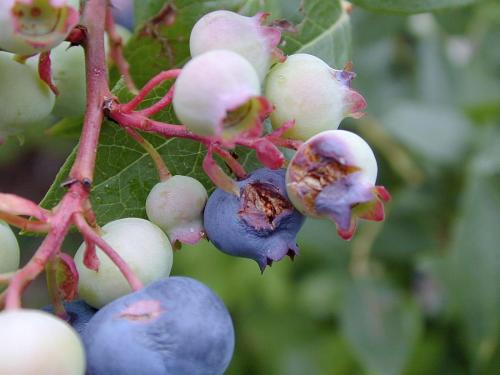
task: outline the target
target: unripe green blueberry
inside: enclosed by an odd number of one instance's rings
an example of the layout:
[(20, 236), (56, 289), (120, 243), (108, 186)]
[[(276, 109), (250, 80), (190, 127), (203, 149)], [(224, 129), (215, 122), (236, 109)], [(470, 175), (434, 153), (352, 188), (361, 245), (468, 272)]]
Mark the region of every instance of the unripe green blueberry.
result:
[(312, 55), (306, 54), (296, 54), (288, 57), (286, 61), (273, 67), (268, 75), (265, 86), (265, 95), (275, 107), (271, 117), (273, 127), (277, 128), (287, 121), (295, 119), (295, 125), (284, 134), (293, 139), (306, 140), (322, 131), (337, 129), (343, 118), (349, 116), (357, 118), (363, 115), (362, 111), (366, 106), (366, 102), (360, 94), (350, 88), (350, 81), (356, 76), (351, 72), (332, 69), (322, 60)]
[(369, 220), (380, 221), (384, 219), (384, 210), (382, 201), (390, 200), (390, 194), (381, 186), (375, 186), (377, 175), (377, 165), (375, 157), (370, 147), (362, 138), (351, 132), (340, 130), (323, 131), (301, 145), (292, 159), (287, 169), (286, 182), (288, 196), (295, 207), (305, 215), (318, 218), (328, 218), (336, 223), (339, 235), (345, 239), (350, 239), (354, 232), (358, 218)]
[[(138, 218), (125, 218), (110, 222), (102, 227), (102, 237), (123, 259), (127, 263), (144, 285), (168, 276), (171, 270), (173, 257), (171, 244), (168, 238), (162, 230), (154, 224), (146, 220)], [(98, 272), (88, 269), (83, 263), (84, 254), (86, 246), (83, 242), (75, 255), (75, 261), (79, 276), (79, 296), (93, 307), (98, 308), (132, 291), (118, 267), (97, 247), (97, 255), (100, 261)]]
[(279, 30), (275, 28), (267, 26), (263, 26), (262, 21), (267, 16), (261, 12), (253, 17), (249, 17), (243, 16), (237, 13), (225, 10), (217, 10), (204, 15), (194, 26), (191, 32), (190, 39), (190, 50), (193, 57), (212, 50), (219, 49), (230, 50), (239, 54), (248, 60), (256, 70), (261, 81), (265, 78), (272, 61), (272, 54), (274, 49), (281, 39), (281, 34)]
[(0, 110), (0, 137), (19, 132), (26, 127), (38, 123), (49, 115), (54, 105), (54, 95), (50, 90), (46, 84), (39, 79), (37, 71), (28, 65), (20, 63), (14, 60), (14, 55), (4, 52), (0, 52), (0, 101), (1, 105)]
[(0, 220), (0, 273), (5, 273), (14, 271), (18, 269), (20, 261), (20, 251), (18, 243), (15, 235), (9, 226), (4, 222)]
[(78, 335), (66, 322), (47, 313), (37, 310), (27, 310), (21, 309), (5, 311), (0, 313), (0, 374), (11, 375), (83, 375), (85, 371), (85, 355), (83, 346)]
[(148, 218), (166, 232), (172, 243), (178, 241), (191, 244), (197, 243), (203, 235), (203, 229), (202, 216), (204, 208), (208, 198), (207, 192), (203, 185), (197, 180), (191, 177), (179, 175), (176, 175), (168, 179), (155, 185), (149, 194), (146, 201), (146, 210)]
[(79, 0), (2, 0), (0, 3), (0, 49), (8, 51), (20, 55), (30, 55), (42, 52), (47, 51), (56, 46), (64, 40), (73, 28), (79, 21)]
[(248, 61), (235, 52), (224, 50), (214, 50), (197, 56), (186, 64), (176, 81), (173, 102), (175, 113), (182, 123), (195, 133), (203, 135), (210, 135), (231, 138), (252, 127), (260, 109), (260, 82), (256, 71)]

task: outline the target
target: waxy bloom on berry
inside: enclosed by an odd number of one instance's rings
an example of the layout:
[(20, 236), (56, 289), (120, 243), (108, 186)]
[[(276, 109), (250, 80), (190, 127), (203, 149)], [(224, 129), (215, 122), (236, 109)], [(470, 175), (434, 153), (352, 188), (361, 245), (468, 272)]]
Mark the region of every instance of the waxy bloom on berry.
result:
[(371, 148), (363, 139), (351, 132), (340, 130), (333, 130), (320, 133), (306, 142), (300, 147), (290, 163), (287, 172), (287, 189), (290, 199), (298, 210), (308, 216), (320, 218), (328, 218), (336, 223), (339, 235), (345, 239), (350, 239), (355, 231), (358, 218), (376, 221), (382, 221), (384, 217), (384, 209), (382, 201), (388, 201), (390, 196), (383, 186), (375, 186), (377, 174), (377, 163)]
[(176, 81), (173, 102), (175, 112), (180, 121), (190, 130), (196, 134), (213, 136), (218, 140), (223, 140), (226, 144), (231, 145), (233, 140), (239, 136), (260, 136), (262, 132), (262, 119), (270, 110), (267, 100), (261, 96), (260, 82), (255, 70), (249, 62), (237, 53), (225, 50), (214, 50), (203, 54), (196, 57), (186, 64)]
[(178, 241), (184, 243), (193, 244), (197, 243), (202, 237), (204, 233), (203, 224), (203, 212), (208, 196), (206, 189), (199, 181), (189, 176), (176, 175), (155, 185), (149, 194), (146, 201), (146, 210), (149, 220), (165, 231), (173, 244)]
[(73, 28), (79, 21), (79, 17), (78, 0), (2, 0), (0, 3), (0, 49), (8, 51), (20, 55), (30, 55), (42, 52), (47, 51), (56, 46), (64, 40)]
[(191, 32), (190, 39), (190, 50), (193, 57), (212, 50), (219, 49), (230, 50), (239, 54), (248, 60), (256, 70), (261, 81), (264, 79), (271, 64), (276, 47), (281, 39), (281, 32), (276, 28), (262, 24), (268, 14), (263, 13), (259, 13), (252, 17), (248, 17), (229, 11), (223, 10), (219, 10), (207, 14), (197, 21)]
[(296, 54), (288, 57), (286, 61), (273, 67), (266, 80), (265, 95), (275, 108), (271, 115), (272, 124), (274, 128), (278, 128), (287, 121), (294, 120), (296, 125), (284, 134), (290, 138), (305, 140), (323, 131), (337, 129), (343, 118), (350, 117), (358, 118), (362, 116), (366, 103), (363, 97), (351, 88), (350, 84), (355, 74), (347, 70), (337, 70), (333, 69), (320, 59), (312, 55), (306, 54)]

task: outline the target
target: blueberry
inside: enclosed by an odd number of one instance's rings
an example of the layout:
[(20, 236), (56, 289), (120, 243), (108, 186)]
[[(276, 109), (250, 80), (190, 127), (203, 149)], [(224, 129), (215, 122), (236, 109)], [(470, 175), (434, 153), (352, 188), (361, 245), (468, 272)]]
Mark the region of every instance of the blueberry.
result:
[(257, 262), (262, 271), (274, 261), (280, 261), (286, 254), (293, 258), (299, 251), (296, 242), (296, 236), (304, 221), (304, 217), (294, 208), (287, 195), (285, 183), (285, 170), (258, 169), (238, 184), (240, 191), (240, 197), (219, 189), (215, 190), (208, 200), (204, 214), (205, 227), (208, 237), (218, 249), (228, 254), (252, 259)]
[[(76, 300), (68, 303), (64, 303), (64, 307), (68, 316), (69, 320), (67, 322), (80, 334), (82, 333), (90, 319), (94, 316), (97, 310), (81, 300)], [(53, 305), (49, 305), (42, 308), (41, 310), (52, 313), (54, 313)]]
[(231, 359), (234, 348), (234, 331), (231, 318), (222, 301), (205, 285), (193, 279), (185, 277), (170, 277), (153, 283), (139, 291), (120, 298), (102, 308), (90, 321), (82, 337), (87, 355), (87, 374), (92, 375), (142, 375), (210, 375), (223, 374)]

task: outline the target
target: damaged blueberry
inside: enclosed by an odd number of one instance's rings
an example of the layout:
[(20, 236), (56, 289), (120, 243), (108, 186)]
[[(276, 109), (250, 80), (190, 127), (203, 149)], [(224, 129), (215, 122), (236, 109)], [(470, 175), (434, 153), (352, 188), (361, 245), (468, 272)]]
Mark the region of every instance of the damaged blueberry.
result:
[(304, 221), (304, 217), (296, 210), (288, 198), (285, 185), (285, 169), (276, 170), (260, 169), (252, 173), (245, 179), (237, 183), (241, 191), (239, 196), (226, 192), (220, 189), (215, 190), (208, 200), (204, 214), (205, 228), (209, 239), (219, 250), (230, 255), (245, 257), (255, 260), (262, 271), (275, 261), (279, 261), (286, 255), (293, 259), (300, 252), (296, 243), (296, 236)]

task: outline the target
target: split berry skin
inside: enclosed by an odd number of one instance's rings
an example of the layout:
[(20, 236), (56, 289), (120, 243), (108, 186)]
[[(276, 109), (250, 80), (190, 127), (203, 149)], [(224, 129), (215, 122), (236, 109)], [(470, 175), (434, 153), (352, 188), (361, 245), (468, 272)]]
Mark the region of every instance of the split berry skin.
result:
[(390, 200), (390, 195), (383, 186), (375, 186), (377, 174), (377, 165), (375, 157), (370, 147), (362, 138), (351, 132), (340, 130), (332, 130), (320, 133), (306, 142), (300, 147), (288, 166), (286, 179), (287, 191), (290, 198), (296, 208), (307, 216), (319, 218), (329, 218), (336, 224), (339, 235), (346, 240), (351, 238), (356, 228), (358, 218), (375, 221), (382, 221), (384, 217), (384, 207), (382, 202)]
[[(18, 242), (16, 237), (11, 228), (4, 222), (0, 220), (0, 273), (13, 272), (19, 268), (20, 260), (20, 251)], [(0, 289), (1, 292), (1, 286)]]
[(204, 216), (205, 228), (209, 239), (219, 250), (230, 255), (245, 257), (255, 260), (263, 273), (267, 265), (280, 260), (286, 255), (293, 259), (300, 252), (296, 243), (296, 236), (303, 224), (304, 218), (293, 206), (287, 195), (285, 183), (285, 169), (276, 170), (260, 169), (250, 174), (246, 179), (237, 182), (240, 189), (240, 197), (217, 188), (211, 195), (205, 208)]
[(338, 128), (343, 118), (350, 117), (358, 118), (362, 116), (366, 103), (363, 97), (350, 87), (355, 74), (346, 70), (335, 70), (322, 60), (315, 56), (307, 54), (296, 54), (288, 57), (286, 61), (273, 67), (268, 75), (265, 86), (265, 95), (275, 108), (271, 115), (272, 124), (274, 128), (278, 128), (287, 121), (294, 120), (296, 124), (284, 134), (288, 137), (304, 141), (324, 130), (334, 130)]
[(178, 118), (186, 127), (194, 133), (207, 136), (213, 136), (220, 140), (230, 141), (246, 132), (251, 132), (255, 127), (256, 122), (260, 120), (261, 111), (268, 111), (268, 103), (261, 95), (260, 81), (255, 70), (249, 62), (238, 54), (227, 50), (213, 50), (195, 57), (185, 65), (176, 81), (173, 99), (173, 107)]
[(203, 221), (203, 211), (208, 197), (208, 193), (202, 184), (197, 180), (189, 176), (175, 175), (155, 185), (149, 194), (146, 201), (146, 212), (149, 220), (157, 225), (166, 232), (171, 242), (174, 243), (179, 242), (191, 244), (195, 244), (204, 236)]
[(268, 15), (264, 13), (259, 13), (252, 17), (247, 17), (234, 12), (223, 10), (218, 10), (207, 14), (197, 21), (191, 32), (190, 39), (190, 50), (193, 57), (215, 49), (220, 49), (229, 50), (238, 53), (250, 62), (256, 70), (261, 81), (263, 81), (267, 73), (272, 61), (274, 51), (281, 38), (281, 32), (276, 28), (262, 25), (262, 23)]
[(56, 46), (63, 41), (79, 21), (79, 0), (2, 0), (0, 3), (0, 25), (2, 25), (0, 32), (0, 49), (20, 55), (30, 55), (47, 51)]
[(26, 309), (16, 309), (0, 312), (0, 375), (85, 375), (85, 355), (82, 343), (77, 333), (64, 321), (43, 311)]
[[(71, 325), (75, 331), (81, 335), (90, 320), (95, 314), (97, 310), (86, 303), (82, 300), (74, 300), (76, 301), (68, 302), (64, 303), (64, 307), (68, 317), (67, 323)], [(42, 310), (51, 313), (55, 313), (52, 305), (42, 308)]]
[(90, 321), (82, 336), (87, 355), (87, 375), (108, 375), (112, 374), (129, 375), (222, 375), (228, 366), (233, 354), (234, 346), (234, 330), (231, 318), (224, 304), (214, 292), (202, 283), (187, 277), (170, 277), (156, 282), (141, 290), (123, 297), (102, 308)]

